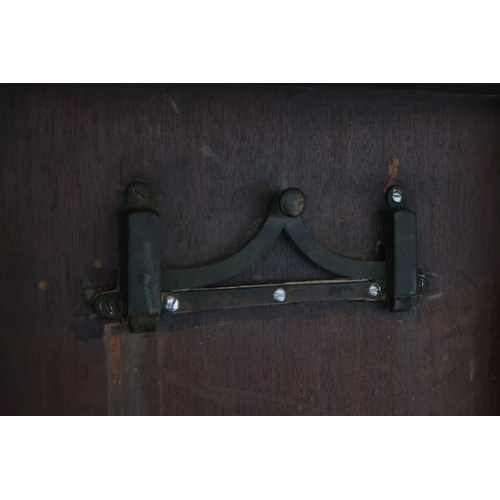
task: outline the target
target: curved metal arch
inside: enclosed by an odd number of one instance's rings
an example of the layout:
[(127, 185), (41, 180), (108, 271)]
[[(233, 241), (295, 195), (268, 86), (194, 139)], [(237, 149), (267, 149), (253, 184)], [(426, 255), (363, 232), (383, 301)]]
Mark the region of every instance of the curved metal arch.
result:
[(216, 283), (238, 275), (260, 259), (272, 245), (279, 235), (283, 228), (285, 216), (273, 206), (264, 225), (254, 238), (244, 247), (233, 255), (222, 261), (194, 268), (186, 269), (162, 269), (161, 274), (161, 284), (162, 290), (180, 290), (200, 287)]
[(268, 218), (259, 233), (242, 249), (230, 257), (222, 261), (190, 269), (161, 269), (161, 287), (163, 291), (171, 291), (202, 287), (220, 282), (238, 275), (260, 259), (268, 250), (284, 229), (303, 253), (312, 261), (321, 267), (338, 275), (351, 278), (368, 279), (384, 279), (386, 270), (385, 261), (365, 261), (348, 258), (328, 250), (318, 243), (305, 227), (299, 217), (294, 218), (285, 216), (278, 207), (277, 200), (280, 193), (275, 193)]
[(386, 270), (385, 261), (364, 261), (346, 257), (326, 249), (310, 234), (299, 218), (290, 220), (289, 224), (286, 225), (285, 230), (302, 252), (311, 260), (323, 268), (336, 274), (350, 278), (369, 279), (381, 279), (385, 278)]

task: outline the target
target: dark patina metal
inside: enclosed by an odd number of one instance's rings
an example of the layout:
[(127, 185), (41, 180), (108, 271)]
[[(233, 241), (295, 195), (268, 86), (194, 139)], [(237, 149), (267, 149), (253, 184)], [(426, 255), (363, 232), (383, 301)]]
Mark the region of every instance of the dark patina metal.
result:
[[(332, 301), (347, 300), (380, 301), (389, 300), (391, 311), (407, 311), (414, 303), (416, 297), (427, 290), (427, 280), (417, 273), (416, 214), (407, 208), (401, 187), (392, 187), (387, 196), (387, 207), (381, 209), (379, 216), (380, 245), (385, 251), (385, 261), (366, 261), (349, 258), (328, 250), (318, 243), (303, 225), (300, 216), (306, 205), (305, 195), (294, 187), (273, 194), (269, 215), (259, 232), (246, 246), (225, 260), (190, 269), (160, 269), (160, 229), (158, 213), (154, 209), (154, 188), (141, 182), (135, 182), (127, 189), (124, 213), (127, 219), (126, 230), (127, 235), (126, 264), (120, 289), (114, 292), (112, 307), (100, 295), (95, 302), (96, 314), (111, 319), (128, 319), (131, 332), (154, 331), (163, 303), (165, 310), (172, 314), (213, 309), (282, 304), (309, 301)], [(313, 262), (343, 279), (232, 287), (204, 288), (238, 275), (262, 257), (279, 235), (284, 230), (301, 251)]]
[(304, 193), (300, 190), (296, 188), (289, 188), (282, 192), (279, 198), (279, 207), (283, 214), (289, 217), (297, 217), (301, 215), (304, 211), (306, 207), (306, 199)]
[[(274, 305), (303, 302), (340, 301), (381, 301), (386, 300), (385, 291), (386, 286), (385, 281), (339, 279), (304, 282), (289, 282), (274, 284), (210, 288), (198, 288), (185, 291), (171, 292), (163, 292), (164, 300), (168, 297), (176, 297), (179, 302), (179, 308), (169, 314), (177, 314), (189, 312), (218, 309), (236, 308), (253, 306)], [(278, 289), (283, 290), (285, 298), (280, 302), (275, 299), (274, 292)], [(379, 292), (377, 296), (371, 296), (369, 291), (370, 287), (373, 283), (377, 283)]]
[(94, 311), (101, 317), (109, 319), (122, 319), (124, 313), (123, 308), (123, 304), (120, 299), (119, 294), (115, 291), (110, 292), (106, 292), (98, 296), (94, 302)]
[(131, 332), (154, 331), (161, 312), (160, 293), (160, 227), (158, 214), (149, 211), (128, 213), (128, 315)]
[(136, 204), (146, 204), (149, 198), (150, 192), (149, 188), (147, 184), (143, 182), (135, 182), (128, 186), (126, 193), (126, 198), (129, 203)]
[(315, 263), (337, 275), (360, 279), (385, 279), (385, 261), (364, 261), (348, 258), (326, 249), (313, 238), (304, 226), (300, 218), (288, 217), (278, 208), (279, 204), (274, 201), (279, 201), (282, 193), (278, 192), (274, 195), (269, 215), (261, 230), (247, 245), (234, 255), (222, 261), (195, 268), (185, 269), (162, 269), (162, 290), (173, 290), (186, 289), (211, 285), (236, 276), (260, 259), (284, 229), (301, 251)]
[[(417, 261), (417, 247), (416, 214), (405, 207), (403, 194), (399, 187), (393, 187), (388, 194), (388, 206), (381, 210), (379, 216), (380, 242), (385, 250), (385, 255), (387, 282), (387, 290), (390, 303), (390, 311), (395, 312), (409, 310), (413, 305), (418, 292)], [(395, 192), (398, 195), (396, 199), (401, 201), (396, 202), (392, 199)]]

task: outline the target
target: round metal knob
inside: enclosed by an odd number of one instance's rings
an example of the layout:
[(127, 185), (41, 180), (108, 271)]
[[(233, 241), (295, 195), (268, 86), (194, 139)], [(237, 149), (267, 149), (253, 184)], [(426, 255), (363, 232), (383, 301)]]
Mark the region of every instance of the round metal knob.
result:
[(289, 217), (297, 217), (301, 215), (305, 209), (306, 205), (306, 199), (304, 193), (300, 190), (296, 188), (289, 188), (282, 193), (279, 199), (279, 207), (283, 214)]

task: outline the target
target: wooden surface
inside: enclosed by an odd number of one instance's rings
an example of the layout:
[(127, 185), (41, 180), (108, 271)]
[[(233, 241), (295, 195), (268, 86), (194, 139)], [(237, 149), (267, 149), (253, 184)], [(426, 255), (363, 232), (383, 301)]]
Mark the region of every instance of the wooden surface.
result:
[[(500, 98), (495, 96), (416, 91), (290, 86), (143, 85), (137, 86), (0, 86), (0, 247), (1, 317), (0, 369), (1, 413), (6, 414), (362, 415), (438, 415), (499, 414), (500, 240)], [(309, 202), (302, 221), (325, 247), (359, 258), (375, 258), (377, 210), (383, 205), (383, 191), (395, 179), (402, 185), (419, 222), (419, 265), (438, 288), (409, 313), (391, 314), (383, 305), (360, 303), (321, 303), (207, 312), (161, 318), (157, 334), (127, 334), (120, 326), (92, 318), (86, 293), (116, 286), (118, 265), (117, 212), (127, 181), (137, 174), (145, 175), (162, 188), (163, 264), (181, 267), (207, 263), (231, 254), (255, 233), (266, 214), (266, 203), (271, 193), (286, 182), (303, 190)], [(306, 260), (283, 235), (259, 263), (229, 283), (233, 284), (328, 278), (332, 276)]]

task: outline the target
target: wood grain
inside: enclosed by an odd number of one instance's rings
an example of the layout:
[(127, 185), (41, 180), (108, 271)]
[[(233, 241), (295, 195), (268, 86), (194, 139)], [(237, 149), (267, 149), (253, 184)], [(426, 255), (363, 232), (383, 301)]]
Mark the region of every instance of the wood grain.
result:
[[(366, 415), (498, 414), (499, 407), (500, 260), (496, 254), (499, 246), (500, 98), (495, 96), (398, 89), (394, 90), (316, 86), (169, 85), (87, 86), (0, 86), (1, 291), (0, 314), (2, 325), (0, 365), (1, 412), (5, 414)], [(161, 188), (162, 256), (164, 265), (183, 267), (212, 262), (232, 253), (255, 233), (266, 214), (266, 202), (275, 189), (287, 183), (303, 190), (309, 203), (301, 219), (325, 247), (359, 258), (375, 258), (376, 218), (388, 184), (399, 182), (419, 220), (419, 264), (439, 288), (409, 313), (391, 314), (379, 304), (321, 303), (207, 312), (163, 318), (155, 335), (133, 335), (93, 318), (84, 294), (114, 287), (118, 276), (118, 208), (125, 184), (138, 173), (147, 176)], [(330, 274), (307, 261), (283, 235), (258, 264), (226, 284), (329, 278)]]

